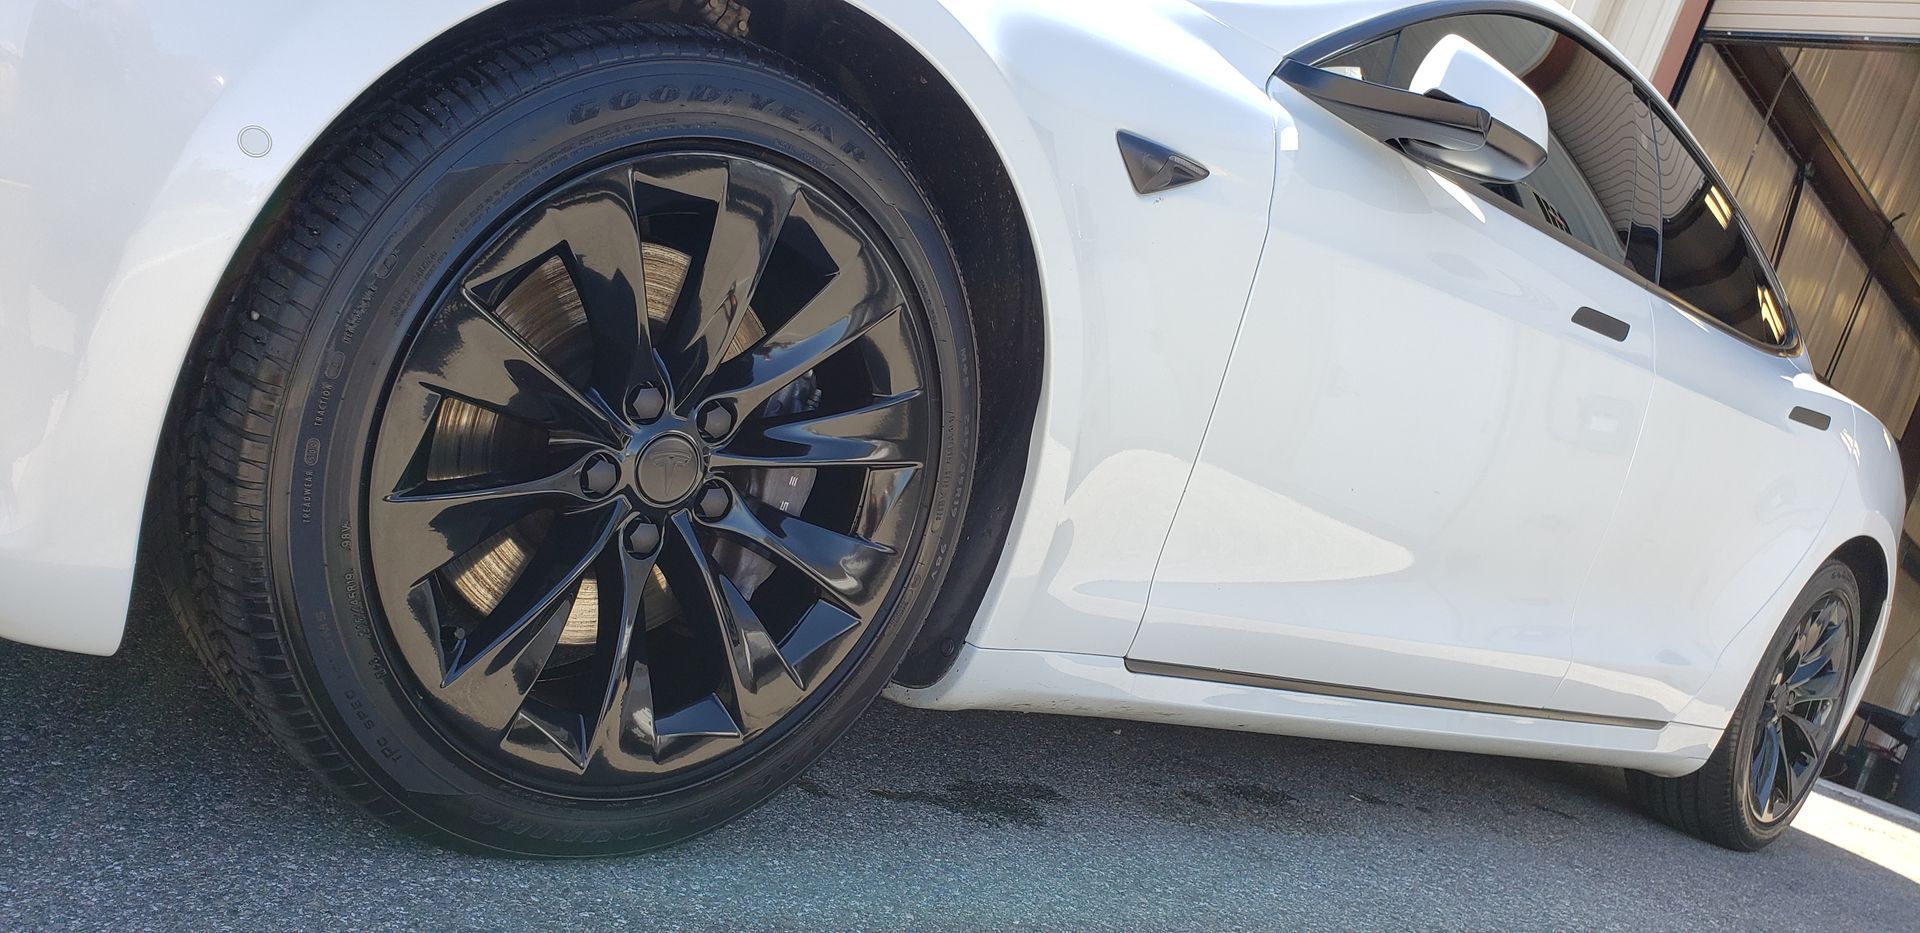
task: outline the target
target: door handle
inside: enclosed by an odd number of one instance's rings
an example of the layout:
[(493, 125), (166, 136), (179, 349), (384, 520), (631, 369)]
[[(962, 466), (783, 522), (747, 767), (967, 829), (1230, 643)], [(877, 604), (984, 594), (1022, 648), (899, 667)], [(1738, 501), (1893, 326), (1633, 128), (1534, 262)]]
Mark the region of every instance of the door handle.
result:
[(1630, 325), (1626, 322), (1590, 307), (1581, 307), (1572, 316), (1572, 322), (1602, 335), (1617, 342), (1624, 342), (1630, 331)]
[(1823, 431), (1830, 427), (1831, 419), (1829, 415), (1796, 405), (1789, 413), (1789, 419)]

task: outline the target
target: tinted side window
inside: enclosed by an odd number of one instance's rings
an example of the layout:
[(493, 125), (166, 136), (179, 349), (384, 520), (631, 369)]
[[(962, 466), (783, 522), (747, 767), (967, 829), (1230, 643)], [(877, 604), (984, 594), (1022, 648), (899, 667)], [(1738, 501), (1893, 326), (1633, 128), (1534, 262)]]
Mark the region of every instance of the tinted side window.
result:
[(1476, 14), (1427, 20), (1316, 64), (1362, 79), (1404, 89), (1431, 48), (1446, 35), (1459, 35), (1487, 52), (1525, 82), (1541, 100), (1549, 116), (1548, 160), (1522, 183), (1482, 185), (1488, 192), (1513, 204), (1538, 226), (1559, 230), (1612, 259), (1623, 262), (1650, 281), (1655, 280), (1658, 245), (1652, 115), (1630, 80), (1572, 39), (1543, 24), (1515, 16)]
[(1750, 338), (1771, 345), (1784, 344), (1791, 334), (1786, 311), (1728, 196), (1714, 182), (1711, 175), (1689, 151), (1663, 117), (1656, 117), (1655, 126), (1662, 247), (1658, 275), (1659, 284), (1677, 297)]

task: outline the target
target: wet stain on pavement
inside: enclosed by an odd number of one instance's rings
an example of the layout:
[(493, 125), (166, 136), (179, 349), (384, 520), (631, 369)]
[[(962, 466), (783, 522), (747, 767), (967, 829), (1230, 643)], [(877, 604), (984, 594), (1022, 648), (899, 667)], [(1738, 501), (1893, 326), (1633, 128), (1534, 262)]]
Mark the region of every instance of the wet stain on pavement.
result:
[(1011, 824), (1037, 827), (1046, 825), (1044, 815), (1038, 804), (1065, 799), (1053, 788), (1043, 784), (1025, 782), (960, 781), (947, 784), (944, 791), (921, 791), (870, 789), (870, 794), (892, 801), (928, 804), (968, 818), (991, 824)]
[(1259, 784), (1220, 784), (1218, 790), (1223, 794), (1234, 797), (1245, 802), (1268, 808), (1280, 808), (1297, 802), (1297, 798), (1282, 791)]
[(1536, 802), (1531, 804), (1532, 808), (1558, 816), (1565, 820), (1577, 822), (1579, 818), (1571, 813)]
[(811, 796), (829, 799), (837, 799), (837, 795), (816, 781), (805, 777), (793, 781), (793, 787)]

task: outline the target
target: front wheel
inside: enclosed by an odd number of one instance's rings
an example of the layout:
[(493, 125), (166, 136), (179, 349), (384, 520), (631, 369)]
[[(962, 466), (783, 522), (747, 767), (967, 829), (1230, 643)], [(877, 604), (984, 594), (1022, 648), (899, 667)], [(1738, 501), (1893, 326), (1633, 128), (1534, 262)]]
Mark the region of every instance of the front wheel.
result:
[(920, 626), (957, 538), (974, 459), (975, 369), (966, 304), (935, 212), (887, 143), (854, 114), (768, 53), (712, 33), (585, 21), (504, 36), (384, 86), (386, 94), (335, 132), (242, 286), (207, 358), (180, 441), (177, 519), (187, 546), (178, 599), (195, 645), (235, 695), (293, 753), (381, 816), (465, 847), (549, 855), (632, 851), (684, 839), (737, 815), (796, 777), (879, 693)]
[(1673, 826), (1730, 849), (1753, 852), (1779, 837), (1811, 794), (1827, 755), (1845, 724), (1841, 714), (1855, 670), (1861, 615), (1860, 594), (1856, 578), (1846, 565), (1834, 559), (1821, 567), (1791, 607), (1712, 756), (1698, 772), (1672, 779), (1629, 771), (1628, 788), (1647, 811)]

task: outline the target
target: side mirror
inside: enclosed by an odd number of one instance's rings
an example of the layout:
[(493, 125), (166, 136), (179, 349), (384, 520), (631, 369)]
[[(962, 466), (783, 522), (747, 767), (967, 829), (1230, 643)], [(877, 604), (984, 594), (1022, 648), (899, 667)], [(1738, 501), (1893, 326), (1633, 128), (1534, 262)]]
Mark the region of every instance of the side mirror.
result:
[(1523, 180), (1545, 160), (1548, 150), (1547, 117), (1542, 103), (1522, 81), (1471, 42), (1451, 34), (1436, 44), (1415, 72), (1409, 91), (1352, 78), (1289, 59), (1276, 74), (1281, 80), (1370, 136), (1396, 147), (1415, 160), (1486, 181), (1505, 183)]

